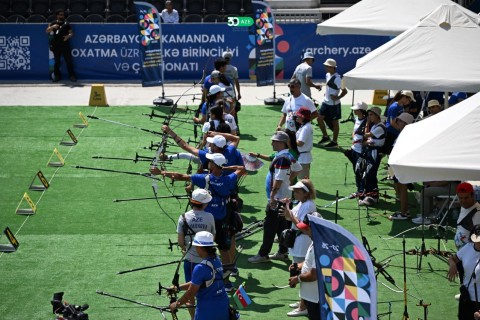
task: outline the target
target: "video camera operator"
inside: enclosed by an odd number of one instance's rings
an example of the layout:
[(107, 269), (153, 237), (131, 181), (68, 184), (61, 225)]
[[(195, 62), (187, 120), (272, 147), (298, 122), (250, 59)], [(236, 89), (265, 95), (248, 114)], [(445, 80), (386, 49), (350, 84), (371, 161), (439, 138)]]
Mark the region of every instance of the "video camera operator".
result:
[(65, 19), (65, 11), (60, 9), (55, 12), (56, 16), (56, 20), (50, 23), (45, 32), (50, 35), (49, 42), (49, 49), (53, 52), (55, 61), (54, 68), (53, 82), (57, 82), (61, 80), (60, 66), (61, 62), (62, 55), (67, 66), (70, 81), (74, 82), (77, 80), (74, 71), (69, 40), (74, 36), (73, 31), (69, 23)]

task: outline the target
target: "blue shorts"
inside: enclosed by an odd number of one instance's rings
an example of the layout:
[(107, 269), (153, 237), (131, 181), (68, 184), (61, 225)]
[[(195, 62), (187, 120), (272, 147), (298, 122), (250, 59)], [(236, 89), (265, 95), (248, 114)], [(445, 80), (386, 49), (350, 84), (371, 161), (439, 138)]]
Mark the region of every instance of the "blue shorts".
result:
[(321, 108), (320, 106), (319, 114), (327, 119), (332, 120), (336, 120), (341, 119), (341, 104), (331, 105), (325, 104), (327, 103), (322, 103)]
[(199, 263), (193, 263), (187, 260), (185, 260), (184, 263), (184, 270), (185, 282), (190, 282), (192, 278), (193, 268)]

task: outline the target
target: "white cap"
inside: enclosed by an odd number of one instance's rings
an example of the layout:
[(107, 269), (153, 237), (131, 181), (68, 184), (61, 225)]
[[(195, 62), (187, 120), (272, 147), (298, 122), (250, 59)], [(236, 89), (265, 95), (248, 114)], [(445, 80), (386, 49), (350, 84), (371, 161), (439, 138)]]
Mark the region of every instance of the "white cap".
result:
[(209, 137), (206, 139), (207, 141), (208, 142), (215, 145), (216, 146), (220, 148), (222, 148), (226, 145), (226, 141), (225, 137), (224, 137), (220, 135), (216, 135), (213, 137)]
[(406, 124), (410, 124), (413, 123), (414, 119), (413, 115), (410, 114), (406, 112), (404, 112), (398, 116), (397, 119), (404, 121)]
[(330, 58), (326, 60), (323, 64), (325, 66), (332, 67), (336, 68), (337, 66), (336, 61), (333, 59)]
[(227, 163), (226, 159), (222, 154), (218, 153), (207, 153), (206, 156), (206, 158), (214, 162), (217, 166), (221, 167), (225, 165)]
[(368, 109), (368, 105), (365, 102), (361, 101), (363, 102), (359, 102), (355, 103), (355, 105), (351, 107), (351, 110), (362, 110), (366, 111)]
[(204, 189), (197, 189), (192, 192), (192, 200), (190, 201), (203, 204), (208, 203), (211, 201), (212, 197), (208, 191)]
[(209, 95), (213, 95), (218, 93), (221, 92), (225, 91), (225, 88), (221, 87), (217, 85), (212, 85), (209, 90)]
[(302, 189), (307, 192), (309, 192), (309, 189), (308, 188), (303, 182), (299, 181), (294, 185), (289, 187), (289, 190), (293, 191), (295, 189)]
[(409, 97), (413, 102), (416, 102), (416, 100), (415, 100), (413, 92), (409, 90), (402, 90), (401, 92), (401, 96), (402, 95)]
[(219, 78), (221, 74), (221, 72), (217, 70), (213, 70), (210, 75), (212, 79), (213, 78)]
[(314, 58), (313, 54), (309, 51), (308, 51), (306, 52), (305, 52), (302, 60), (308, 59), (309, 58), (314, 59)]
[(222, 55), (222, 57), (228, 59), (232, 57), (233, 55), (232, 51), (228, 50), (226, 51), (224, 51)]
[(205, 247), (208, 246), (217, 246), (214, 242), (214, 235), (207, 231), (200, 231), (195, 234), (195, 236), (192, 245), (195, 246)]

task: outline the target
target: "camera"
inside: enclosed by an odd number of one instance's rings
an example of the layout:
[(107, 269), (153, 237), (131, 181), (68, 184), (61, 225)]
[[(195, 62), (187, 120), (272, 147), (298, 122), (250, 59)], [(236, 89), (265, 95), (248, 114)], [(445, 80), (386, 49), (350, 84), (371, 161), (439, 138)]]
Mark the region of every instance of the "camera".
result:
[(297, 231), (292, 229), (286, 229), (282, 231), (280, 240), (281, 244), (289, 248), (293, 248), (295, 243), (296, 238), (298, 235)]
[(81, 306), (69, 304), (61, 299), (63, 299), (64, 292), (57, 292), (59, 293), (54, 293), (51, 301), (53, 313), (57, 315), (57, 319), (72, 320), (76, 319), (81, 320), (88, 320), (88, 314), (83, 312), (88, 309), (90, 305), (85, 304)]

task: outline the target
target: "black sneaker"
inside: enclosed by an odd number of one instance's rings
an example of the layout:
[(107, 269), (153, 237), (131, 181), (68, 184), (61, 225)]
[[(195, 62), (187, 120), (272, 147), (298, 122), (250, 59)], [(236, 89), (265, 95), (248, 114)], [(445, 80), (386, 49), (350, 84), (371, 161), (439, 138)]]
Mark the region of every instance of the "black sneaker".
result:
[(331, 142), (325, 145), (324, 147), (327, 148), (338, 148), (338, 143), (333, 141), (332, 141)]
[(323, 136), (321, 140), (320, 139), (319, 144), (325, 143), (330, 141), (330, 138), (327, 136)]

